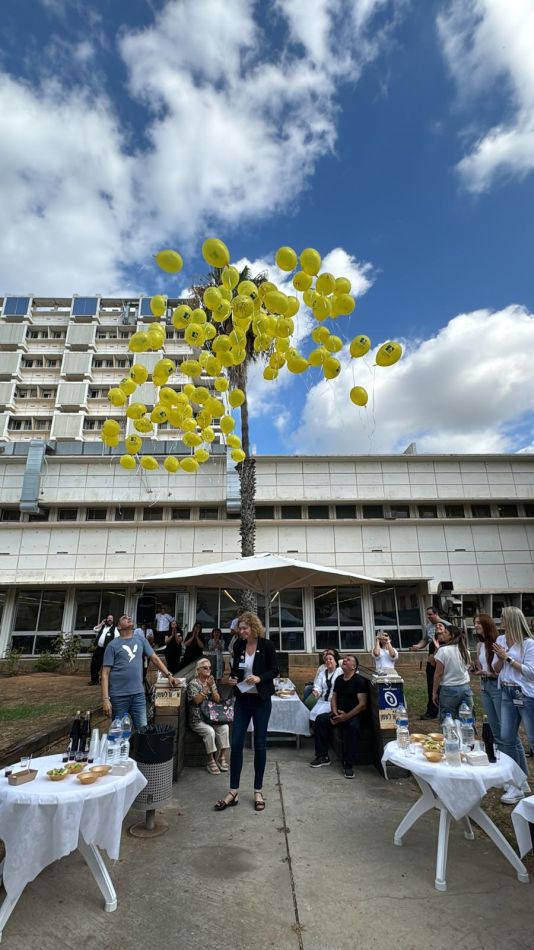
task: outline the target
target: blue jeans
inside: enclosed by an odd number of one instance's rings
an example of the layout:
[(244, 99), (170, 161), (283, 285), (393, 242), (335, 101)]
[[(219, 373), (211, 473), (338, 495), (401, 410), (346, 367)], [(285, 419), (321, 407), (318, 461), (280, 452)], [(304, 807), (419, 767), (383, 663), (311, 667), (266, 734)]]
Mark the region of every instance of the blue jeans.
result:
[(230, 788), (238, 790), (243, 761), (243, 750), (247, 729), (252, 718), (254, 729), (254, 790), (262, 790), (266, 759), (266, 744), (268, 723), (271, 713), (271, 696), (264, 700), (257, 695), (250, 695), (244, 694), (236, 698), (234, 709), (234, 718), (231, 741), (230, 782)]
[(112, 708), (112, 720), (117, 717), (122, 718), (124, 715), (129, 714), (135, 727), (137, 731), (147, 725), (147, 719), (146, 700), (144, 691), (134, 694), (115, 696), (110, 696)]
[(501, 739), (501, 692), (496, 679), (482, 679), (480, 684), (482, 705), (490, 726), (493, 733), (495, 744), (499, 750), (503, 751)]
[[(534, 745), (534, 698), (529, 697), (516, 690), (514, 687), (502, 685), (501, 690), (501, 742), (502, 750), (514, 760), (528, 777), (528, 771), (524, 749), (518, 735), (519, 726), (522, 721), (531, 749)], [(523, 706), (515, 706), (513, 700), (520, 697)]]
[(445, 718), (445, 714), (450, 712), (453, 719), (457, 720), (460, 706), (464, 701), (473, 710), (473, 698), (472, 691), (468, 683), (463, 685), (453, 686), (441, 686), (439, 690), (439, 715), (441, 722)]

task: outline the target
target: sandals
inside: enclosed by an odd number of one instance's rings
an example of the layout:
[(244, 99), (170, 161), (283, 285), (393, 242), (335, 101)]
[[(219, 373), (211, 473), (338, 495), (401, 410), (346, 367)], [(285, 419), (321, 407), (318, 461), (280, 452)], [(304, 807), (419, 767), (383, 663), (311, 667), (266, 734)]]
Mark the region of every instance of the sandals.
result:
[(228, 764), (226, 760), (222, 758), (220, 758), (217, 763), (219, 768), (220, 772), (228, 772), (229, 768)]
[[(256, 791), (254, 793), (255, 800), (254, 803), (254, 810), (257, 812), (261, 812), (265, 810), (266, 804), (264, 797), (262, 792)], [(259, 798), (256, 796), (260, 796)]]
[[(224, 799), (219, 800), (215, 803), (214, 808), (217, 811), (222, 811), (229, 807), (233, 807), (238, 805), (238, 792), (228, 792)], [(230, 796), (230, 801), (225, 800)]]
[(206, 767), (208, 772), (213, 775), (215, 775), (220, 774), (220, 770), (216, 762), (212, 760), (213, 761), (209, 761)]

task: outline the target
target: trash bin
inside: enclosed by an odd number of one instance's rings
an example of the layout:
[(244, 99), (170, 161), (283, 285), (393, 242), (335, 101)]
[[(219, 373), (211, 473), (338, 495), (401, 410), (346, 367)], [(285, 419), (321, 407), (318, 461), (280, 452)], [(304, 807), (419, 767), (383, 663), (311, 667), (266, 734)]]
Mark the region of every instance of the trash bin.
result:
[(135, 801), (135, 807), (141, 810), (151, 810), (168, 802), (172, 796), (173, 770), (173, 759), (175, 735), (175, 730), (168, 725), (150, 725), (135, 735), (133, 758), (136, 760), (139, 769), (147, 780), (147, 784)]

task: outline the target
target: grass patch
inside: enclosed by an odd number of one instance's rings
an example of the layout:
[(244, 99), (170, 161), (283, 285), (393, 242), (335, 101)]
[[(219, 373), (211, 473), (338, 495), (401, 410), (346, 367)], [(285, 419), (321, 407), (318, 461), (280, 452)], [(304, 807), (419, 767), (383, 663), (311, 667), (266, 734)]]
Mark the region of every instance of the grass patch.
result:
[(72, 703), (65, 704), (51, 703), (49, 704), (21, 704), (8, 708), (0, 709), (0, 722), (20, 722), (41, 717), (48, 717), (56, 715), (62, 715), (72, 710)]

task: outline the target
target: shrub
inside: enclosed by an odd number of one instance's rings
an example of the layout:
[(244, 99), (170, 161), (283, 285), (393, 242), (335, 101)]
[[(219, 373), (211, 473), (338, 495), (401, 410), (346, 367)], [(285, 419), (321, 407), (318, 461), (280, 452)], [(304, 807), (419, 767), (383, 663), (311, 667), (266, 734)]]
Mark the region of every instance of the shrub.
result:
[(57, 672), (61, 665), (61, 658), (50, 652), (44, 652), (35, 660), (34, 668), (36, 672)]
[(81, 641), (79, 637), (69, 633), (62, 633), (59, 638), (55, 641), (54, 645), (55, 651), (59, 658), (64, 669), (69, 673), (76, 673), (78, 666), (78, 659), (81, 648)]
[(7, 676), (15, 676), (19, 674), (20, 670), (21, 657), (23, 651), (12, 646), (10, 646), (6, 654), (5, 661), (5, 671)]

